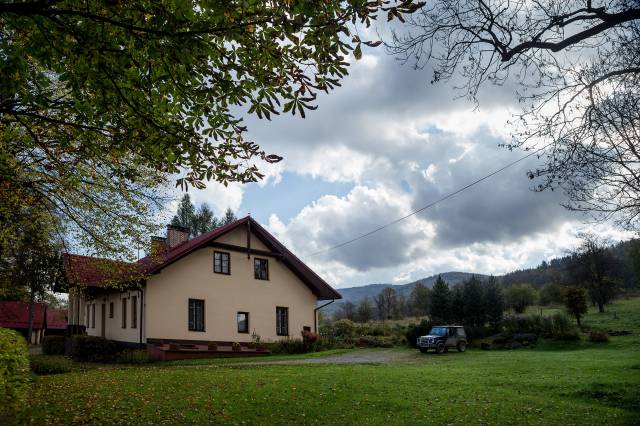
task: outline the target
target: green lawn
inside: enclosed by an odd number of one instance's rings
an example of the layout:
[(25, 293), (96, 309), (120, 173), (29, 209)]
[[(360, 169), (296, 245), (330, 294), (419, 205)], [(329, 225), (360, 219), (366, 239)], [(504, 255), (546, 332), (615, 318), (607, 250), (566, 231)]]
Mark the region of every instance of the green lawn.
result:
[(613, 338), (607, 345), (582, 342), (571, 344), (543, 343), (536, 348), (511, 351), (490, 351), (470, 350), (463, 354), (454, 352), (441, 356), (410, 351), (411, 355), (396, 363), (380, 365), (314, 365), (234, 366), (234, 361), (210, 360), (204, 365), (184, 365), (167, 363), (117, 369), (102, 369), (39, 377), (33, 385), (31, 422), (35, 424), (101, 423), (198, 424), (210, 422), (264, 424), (309, 423), (342, 424), (454, 423), (465, 424), (638, 424), (640, 412), (640, 299), (617, 301), (607, 314), (590, 313), (585, 321), (590, 327), (631, 330), (635, 335)]

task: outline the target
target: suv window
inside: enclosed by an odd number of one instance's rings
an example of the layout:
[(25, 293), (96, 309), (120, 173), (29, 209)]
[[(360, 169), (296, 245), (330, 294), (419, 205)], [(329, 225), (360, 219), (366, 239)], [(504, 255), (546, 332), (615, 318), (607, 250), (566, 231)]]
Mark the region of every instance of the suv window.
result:
[(431, 335), (442, 336), (446, 336), (447, 334), (447, 329), (444, 327), (433, 327), (429, 333)]
[(466, 337), (465, 333), (463, 328), (457, 328), (456, 331), (457, 336), (462, 337)]

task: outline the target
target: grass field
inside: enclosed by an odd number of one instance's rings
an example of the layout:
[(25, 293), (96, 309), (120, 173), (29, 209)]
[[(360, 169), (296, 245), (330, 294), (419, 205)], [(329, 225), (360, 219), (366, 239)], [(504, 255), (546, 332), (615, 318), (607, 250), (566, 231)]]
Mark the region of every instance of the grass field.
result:
[[(404, 355), (399, 362), (377, 365), (304, 365), (234, 366), (237, 361), (219, 360), (168, 363), (116, 369), (99, 369), (37, 378), (33, 386), (31, 420), (33, 424), (111, 423), (188, 424), (217, 423), (278, 424), (294, 423), (353, 424), (451, 423), (466, 424), (637, 424), (640, 417), (640, 298), (615, 302), (606, 314), (590, 313), (584, 321), (589, 327), (633, 331), (633, 336), (613, 337), (609, 343), (599, 344), (587, 342), (567, 343), (545, 342), (532, 349), (509, 351), (490, 351), (470, 350), (463, 354), (452, 352), (443, 356), (425, 355), (406, 349), (393, 349)], [(320, 357), (325, 354), (312, 354), (301, 357)]]

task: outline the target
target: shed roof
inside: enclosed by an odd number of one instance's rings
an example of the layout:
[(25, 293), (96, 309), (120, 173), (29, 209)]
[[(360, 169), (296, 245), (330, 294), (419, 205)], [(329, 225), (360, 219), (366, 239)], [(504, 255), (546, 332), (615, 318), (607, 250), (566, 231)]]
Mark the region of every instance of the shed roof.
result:
[[(18, 301), (0, 301), (0, 327), (19, 329), (24, 329), (28, 328), (28, 324), (29, 314), (28, 315), (29, 303)], [(50, 308), (41, 303), (35, 303), (33, 307), (33, 321), (32, 326), (34, 330), (39, 330), (44, 328), (53, 329), (66, 329), (67, 323), (65, 310), (61, 310)]]

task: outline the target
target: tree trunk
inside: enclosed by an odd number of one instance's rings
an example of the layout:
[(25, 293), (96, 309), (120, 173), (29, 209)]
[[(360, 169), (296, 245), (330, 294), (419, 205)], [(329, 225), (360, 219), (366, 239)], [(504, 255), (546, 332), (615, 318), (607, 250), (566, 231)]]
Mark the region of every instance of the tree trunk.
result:
[(30, 346), (32, 337), (33, 329), (33, 319), (34, 297), (34, 292), (32, 288), (30, 291), (30, 296), (28, 308), (28, 319), (27, 338), (27, 342)]
[(604, 313), (605, 311), (604, 307), (604, 303), (600, 301), (598, 301), (598, 309), (599, 313)]
[(581, 317), (578, 313), (578, 315), (576, 315), (577, 324), (580, 329), (581, 327)]

